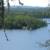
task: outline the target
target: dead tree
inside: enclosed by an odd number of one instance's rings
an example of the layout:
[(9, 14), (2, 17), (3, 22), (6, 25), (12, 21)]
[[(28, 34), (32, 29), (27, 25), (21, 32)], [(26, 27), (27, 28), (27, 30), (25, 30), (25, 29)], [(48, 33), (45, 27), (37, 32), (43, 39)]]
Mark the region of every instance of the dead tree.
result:
[(18, 0), (20, 5), (23, 6), (24, 4), (19, 0)]
[(0, 17), (2, 18), (2, 28), (4, 28), (4, 32), (7, 42), (8, 40), (8, 38), (5, 31), (5, 25), (4, 14), (4, 1), (2, 0), (0, 0), (0, 15), (1, 13)]

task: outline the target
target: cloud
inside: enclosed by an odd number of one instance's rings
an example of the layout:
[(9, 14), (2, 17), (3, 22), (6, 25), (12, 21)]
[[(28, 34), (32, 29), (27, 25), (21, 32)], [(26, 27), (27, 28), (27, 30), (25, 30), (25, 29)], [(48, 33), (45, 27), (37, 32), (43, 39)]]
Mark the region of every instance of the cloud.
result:
[[(43, 7), (48, 6), (48, 0), (21, 0), (22, 3), (24, 3), (24, 5), (29, 6), (42, 6)], [(19, 5), (18, 0), (14, 0), (14, 2), (10, 1), (10, 5)]]

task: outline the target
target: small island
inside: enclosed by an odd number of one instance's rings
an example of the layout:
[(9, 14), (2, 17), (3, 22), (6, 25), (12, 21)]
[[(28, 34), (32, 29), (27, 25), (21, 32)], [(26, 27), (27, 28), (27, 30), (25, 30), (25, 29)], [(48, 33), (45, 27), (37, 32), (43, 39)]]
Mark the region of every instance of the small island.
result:
[[(47, 23), (42, 20), (44, 18), (49, 18), (48, 14), (50, 14), (49, 13), (48, 10), (48, 8), (36, 8), (36, 9), (32, 7), (30, 8), (26, 7), (22, 7), (18, 6), (20, 7), (14, 7), (16, 8), (11, 7), (10, 10), (9, 14), (7, 11), (7, 8), (5, 8), (4, 19), (5, 29), (24, 29), (31, 30), (29, 29), (33, 30), (36, 29), (47, 26)], [(4, 28), (3, 27), (3, 25), (2, 20), (3, 20), (1, 16), (0, 18), (0, 29)], [(43, 13), (43, 10), (47, 10), (45, 11)], [(47, 15), (46, 12), (47, 14), (47, 11), (48, 13)]]
[[(41, 27), (47, 26), (47, 23), (43, 21), (36, 18), (32, 17), (28, 15), (18, 15), (10, 14), (6, 17), (5, 18), (5, 22), (4, 22), (6, 30), (7, 29), (24, 29), (31, 30), (29, 29), (33, 30)], [(0, 24), (0, 28), (2, 28), (2, 24)]]

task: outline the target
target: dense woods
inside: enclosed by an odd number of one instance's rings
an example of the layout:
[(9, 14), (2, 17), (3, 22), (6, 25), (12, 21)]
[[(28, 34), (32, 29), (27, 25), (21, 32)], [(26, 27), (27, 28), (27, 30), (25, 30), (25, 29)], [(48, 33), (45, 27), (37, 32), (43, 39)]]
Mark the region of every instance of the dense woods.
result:
[(50, 7), (32, 7), (22, 6), (24, 7), (20, 6), (22, 7), (18, 6), (16, 7), (10, 7), (10, 13), (13, 12), (14, 14), (21, 15), (27, 15), (38, 18), (50, 18)]
[(5, 19), (5, 24), (6, 28), (13, 29), (13, 28), (16, 29), (23, 29), (25, 26), (25, 29), (34, 29), (39, 28), (43, 26), (46, 26), (46, 22), (44, 22), (35, 18), (32, 17), (27, 15), (26, 16), (22, 15), (15, 15), (17, 16), (13, 15), (15, 16), (11, 15), (12, 16), (8, 15)]
[[(5, 10), (4, 15), (5, 13), (4, 17), (4, 21), (6, 22), (4, 22), (6, 30), (7, 29), (24, 29), (22, 28), (27, 29), (35, 29), (39, 28), (43, 26), (46, 26), (47, 25), (46, 22), (43, 21), (38, 19), (39, 18), (50, 18), (50, 9), (48, 8), (40, 8), (42, 7), (38, 8), (40, 7), (34, 8), (36, 7), (32, 8), (34, 7), (26, 7), (22, 6), (24, 7), (16, 6), (18, 7), (13, 8), (15, 7), (10, 7), (10, 10), (8, 14), (7, 9), (6, 7)], [(1, 21), (3, 20), (0, 20), (0, 24), (1, 22), (0, 27), (1, 28), (3, 28), (3, 25), (2, 27), (3, 23)], [(1, 18), (0, 17), (0, 19), (1, 19)]]

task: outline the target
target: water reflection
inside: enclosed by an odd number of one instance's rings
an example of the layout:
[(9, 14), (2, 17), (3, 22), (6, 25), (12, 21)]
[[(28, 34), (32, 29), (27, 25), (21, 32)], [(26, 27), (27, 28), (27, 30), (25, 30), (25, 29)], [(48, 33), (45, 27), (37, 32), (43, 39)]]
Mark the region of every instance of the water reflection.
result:
[[(0, 50), (47, 50), (47, 48), (43, 47), (45, 48), (43, 48), (39, 46), (38, 46), (37, 42), (42, 43), (40, 42), (44, 43), (46, 40), (50, 39), (50, 30), (49, 32), (50, 28), (50, 24), (47, 25), (49, 26), (35, 30), (31, 31), (25, 30), (6, 30), (7, 35), (10, 41), (8, 43), (5, 39), (5, 38), (3, 30), (0, 31)], [(47, 20), (48, 22), (48, 19)], [(50, 21), (50, 20), (49, 19), (49, 21)]]

